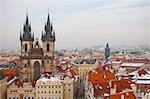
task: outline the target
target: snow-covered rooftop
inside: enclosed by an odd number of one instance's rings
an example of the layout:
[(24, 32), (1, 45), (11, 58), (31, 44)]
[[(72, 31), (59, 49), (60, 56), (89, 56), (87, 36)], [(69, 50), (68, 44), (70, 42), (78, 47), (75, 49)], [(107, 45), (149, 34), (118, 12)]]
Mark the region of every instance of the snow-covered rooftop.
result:
[(122, 63), (121, 66), (126, 66), (130, 67), (128, 66), (133, 67), (139, 67), (145, 64), (143, 63)]
[(41, 78), (38, 80), (37, 81), (37, 82), (41, 81), (42, 82), (49, 82), (47, 81), (56, 82), (60, 82), (62, 81), (58, 78), (56, 77), (52, 77), (48, 78), (45, 77)]
[(9, 85), (17, 79), (19, 78), (15, 77), (12, 79), (8, 82), (7, 81), (7, 85)]
[(148, 80), (136, 80), (135, 83), (138, 84), (150, 84), (150, 79)]
[(146, 80), (150, 80), (150, 75), (146, 74), (147, 75), (137, 76), (132, 77), (132, 79), (139, 79)]

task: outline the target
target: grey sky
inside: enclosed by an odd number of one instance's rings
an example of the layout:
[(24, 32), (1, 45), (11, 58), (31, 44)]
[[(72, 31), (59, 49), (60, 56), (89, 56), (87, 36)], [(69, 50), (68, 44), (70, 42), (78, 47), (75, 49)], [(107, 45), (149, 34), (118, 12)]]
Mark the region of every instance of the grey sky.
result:
[(48, 9), (49, 9), (50, 16), (53, 23), (54, 28), (56, 32), (56, 49), (65, 48), (73, 48), (81, 46), (103, 45), (108, 42), (112, 45), (129, 45), (146, 44), (150, 44), (150, 4), (149, 0), (0, 0), (0, 49), (16, 49), (20, 47), (19, 37), (20, 29), (22, 30), (25, 19), (26, 13), (26, 9), (28, 9), (29, 19), (32, 25), (32, 30), (37, 38), (41, 39), (41, 32), (44, 28), (44, 25), (47, 19)]

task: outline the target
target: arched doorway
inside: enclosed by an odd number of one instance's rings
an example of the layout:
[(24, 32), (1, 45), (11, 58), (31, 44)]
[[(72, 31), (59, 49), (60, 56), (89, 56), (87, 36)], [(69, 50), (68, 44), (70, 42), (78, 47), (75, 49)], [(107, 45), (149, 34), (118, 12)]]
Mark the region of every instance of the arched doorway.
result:
[(34, 80), (38, 80), (40, 77), (40, 64), (37, 60), (34, 64)]

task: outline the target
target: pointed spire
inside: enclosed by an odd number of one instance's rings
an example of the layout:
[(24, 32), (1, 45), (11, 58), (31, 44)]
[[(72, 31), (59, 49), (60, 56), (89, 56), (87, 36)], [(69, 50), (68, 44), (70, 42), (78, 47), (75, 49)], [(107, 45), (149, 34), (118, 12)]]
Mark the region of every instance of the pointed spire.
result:
[(50, 19), (49, 14), (48, 12), (47, 24), (48, 25), (50, 25)]
[(109, 47), (109, 44), (107, 42), (106, 47)]
[(28, 17), (28, 13), (27, 12), (26, 19), (26, 25), (30, 24), (29, 23)]

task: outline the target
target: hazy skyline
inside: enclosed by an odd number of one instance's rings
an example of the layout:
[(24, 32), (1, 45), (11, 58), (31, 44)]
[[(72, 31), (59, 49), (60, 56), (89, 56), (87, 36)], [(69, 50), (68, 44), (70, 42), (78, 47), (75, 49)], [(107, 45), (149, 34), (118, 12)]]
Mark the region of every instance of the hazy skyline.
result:
[(150, 1), (148, 0), (0, 0), (0, 49), (19, 49), (20, 47), (19, 34), (20, 36), (20, 30), (23, 31), (23, 25), (25, 21), (27, 10), (28, 8), (28, 13), (31, 24), (32, 31), (34, 31), (35, 37), (41, 39), (41, 34), (44, 29), (44, 25), (47, 19), (48, 11), (49, 10), (51, 21), (53, 24), (54, 29), (56, 33), (56, 49), (67, 48), (74, 48), (82, 46), (104, 45), (108, 42), (112, 45), (127, 45), (150, 44)]

